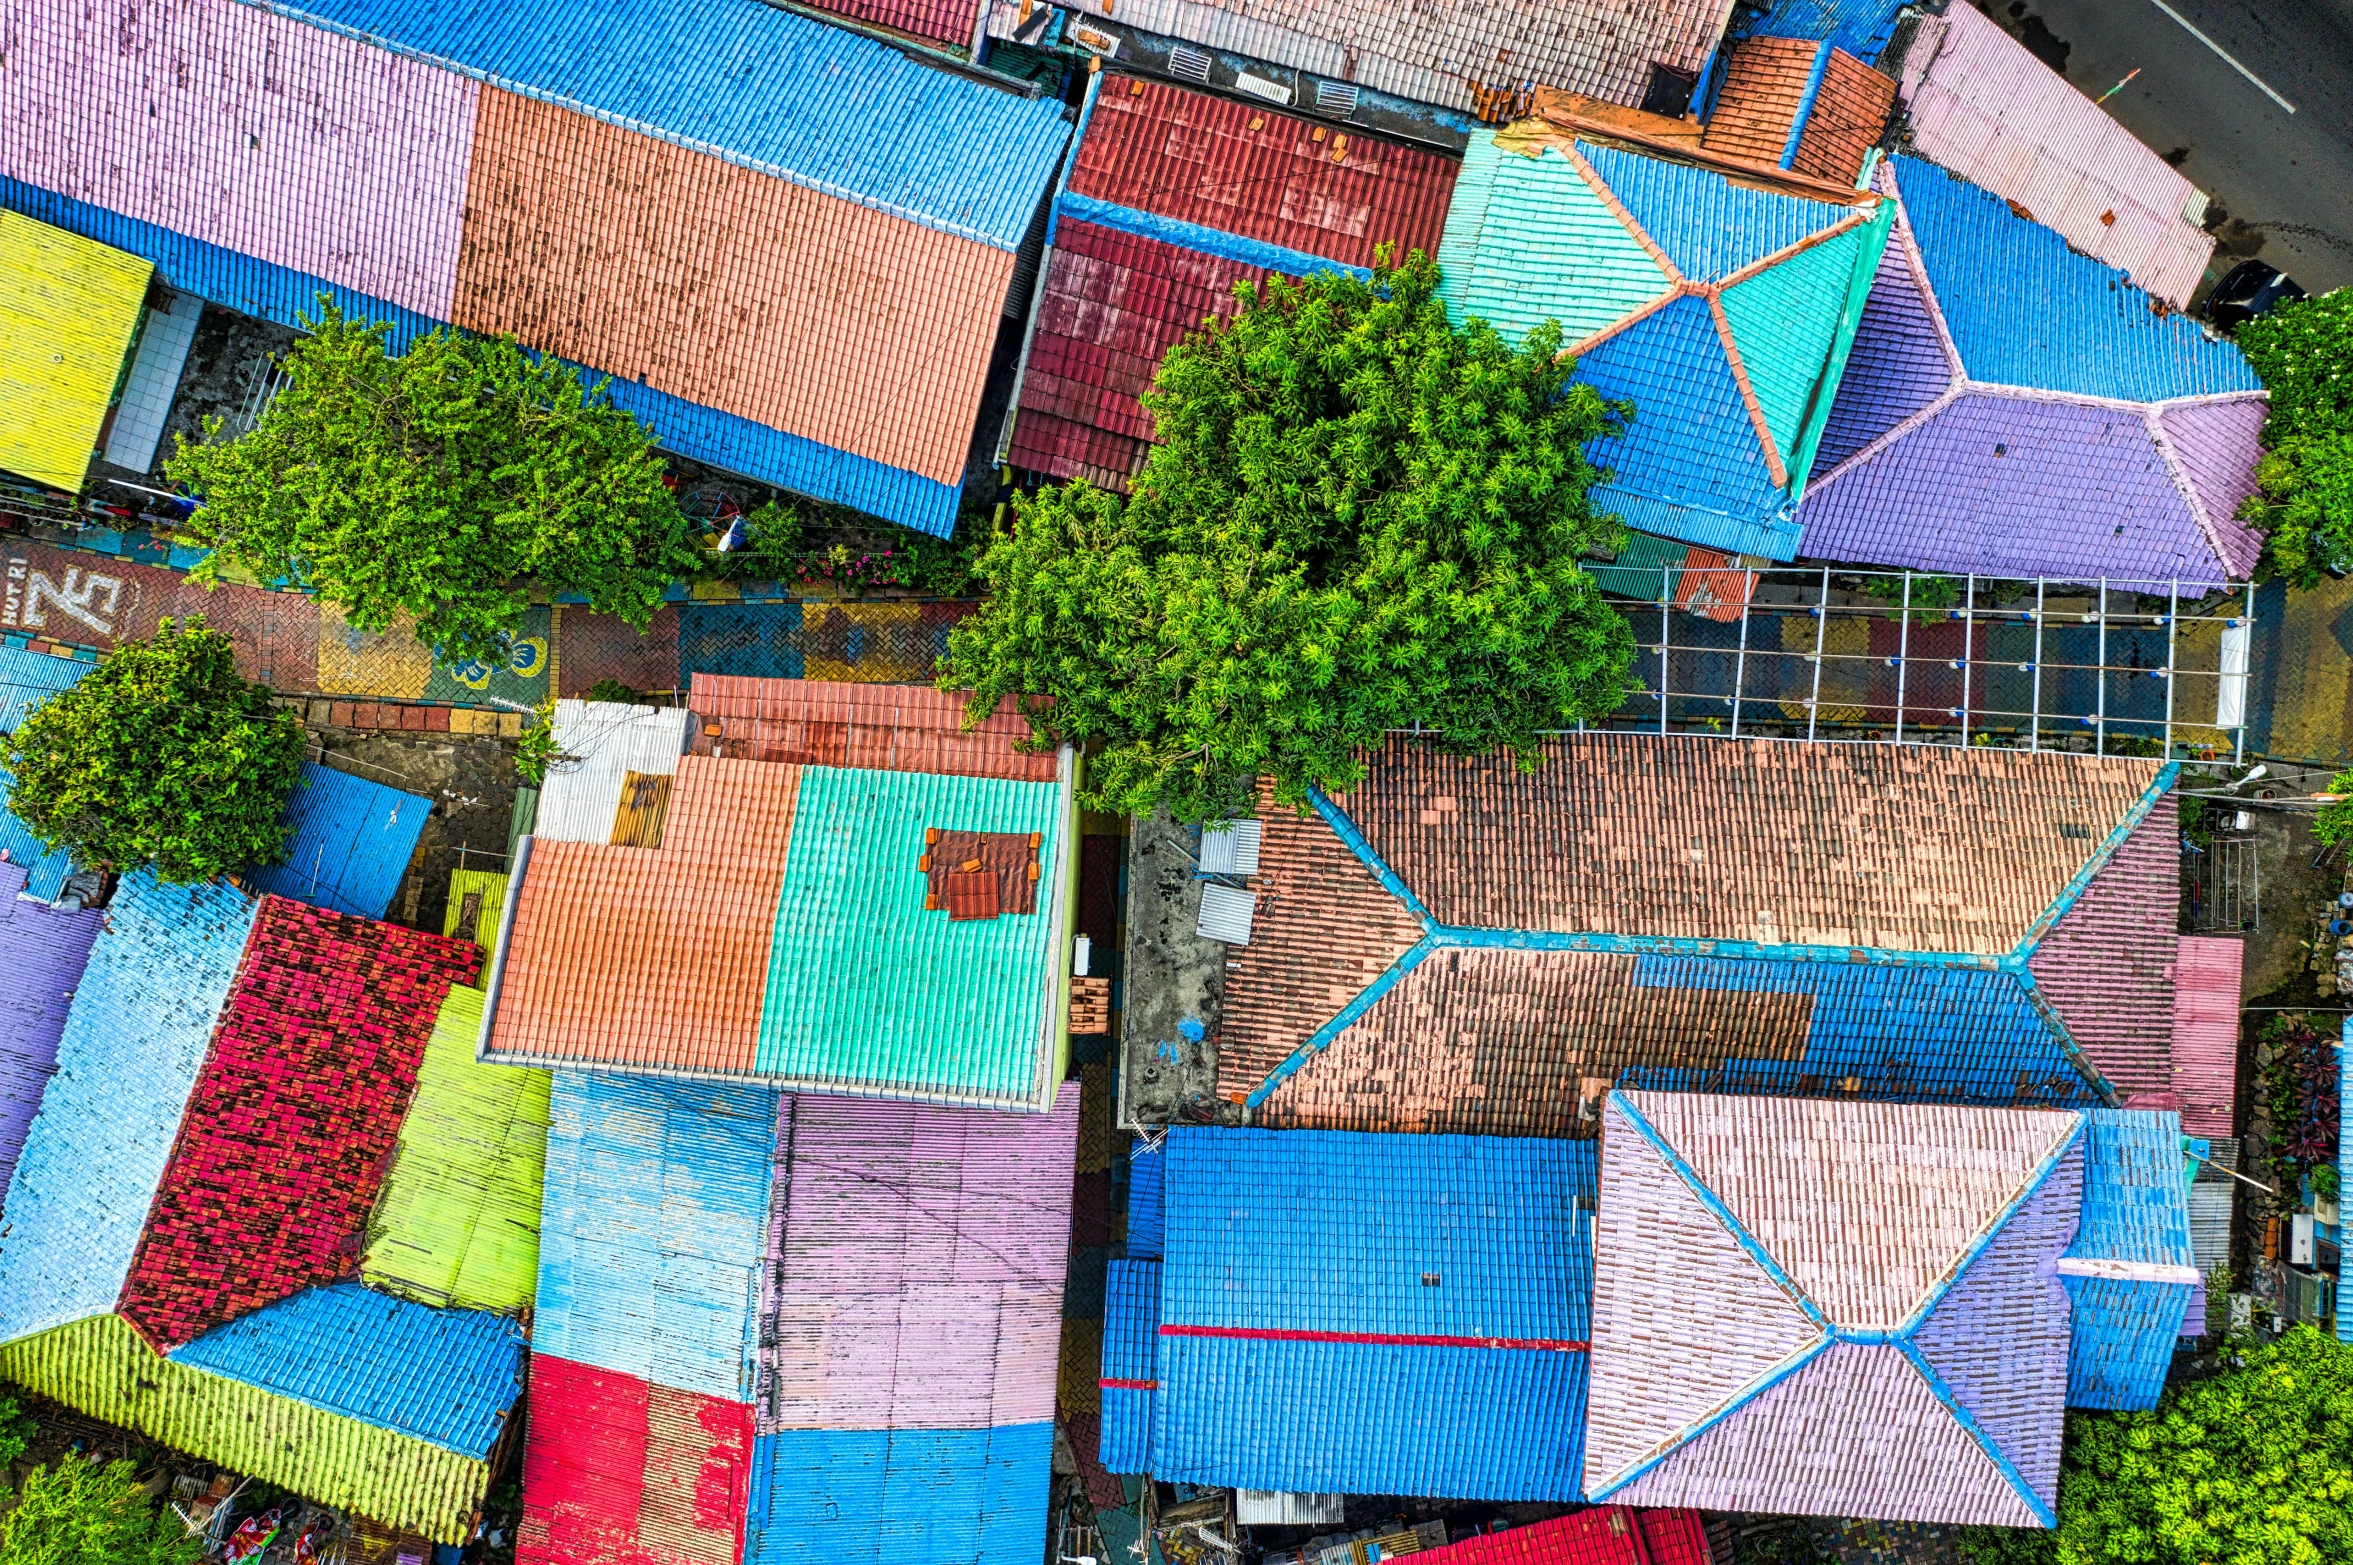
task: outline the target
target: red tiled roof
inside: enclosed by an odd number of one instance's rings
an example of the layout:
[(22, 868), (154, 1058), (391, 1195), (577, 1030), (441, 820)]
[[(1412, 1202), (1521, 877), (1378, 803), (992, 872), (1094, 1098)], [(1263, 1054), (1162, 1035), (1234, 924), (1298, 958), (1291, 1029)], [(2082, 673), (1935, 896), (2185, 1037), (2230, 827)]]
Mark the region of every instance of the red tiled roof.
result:
[[(2178, 803), (2171, 794), (2161, 798), (2040, 943), (2028, 964), (2037, 986), (2090, 1060), (2126, 1100), (2143, 1093), (2168, 1093), (2176, 1086), (2173, 1056), (2179, 880)], [(2235, 997), (2232, 1003), (2235, 1064)]]
[(628, 1063), (651, 1068), (728, 1073), (751, 1072), (800, 774), (799, 767), (689, 755), (679, 761), (661, 845), (653, 849), (535, 840), (518, 897), (489, 1047), (504, 1058)]
[(1441, 923), (1483, 927), (1996, 954), (2009, 953), (2154, 782), (2157, 762), (2066, 754), (1827, 744), (1730, 743), (1706, 737), (1590, 734), (1547, 741), (1543, 765), (1523, 774), (1507, 754), (1455, 758), (1400, 737), (1372, 758), (1360, 789), (1336, 802)]
[(427, 1039), (451, 984), (475, 981), (482, 955), (475, 945), (273, 897), (263, 898), (241, 968), (194, 1089), (123, 1291), (118, 1310), (159, 1352), (183, 1345), (208, 1329), (356, 1269), (361, 1235), (409, 1100)]
[(517, 1565), (735, 1565), (741, 1554), (752, 1446), (752, 1409), (747, 1405), (653, 1384), (629, 1376), (537, 1353), (532, 1356), (531, 1396), (523, 1465), (523, 1516), (515, 1540)]
[(1711, 1565), (1702, 1512), (1692, 1509), (1645, 1509), (1612, 1505), (1593, 1507), (1539, 1523), (1483, 1535), (1416, 1556), (1427, 1565)]
[(971, 732), (963, 731), (964, 694), (935, 688), (716, 675), (695, 672), (688, 705), (704, 722), (693, 743), (697, 753), (760, 761), (1050, 782), (1059, 777), (1059, 758), (1053, 750), (1027, 754), (1013, 748), (1030, 730), (1009, 700)]
[(1845, 51), (1833, 49), (1792, 167), (1798, 173), (1850, 184), (1859, 177), (1867, 150), (1880, 139), (1896, 99), (1896, 82)]
[(1401, 258), (1413, 249), (1436, 253), (1458, 166), (1449, 158), (1295, 116), (1162, 83), (1113, 74), (1102, 85), (1068, 187), (1083, 195), (1358, 266), (1372, 265), (1376, 244), (1395, 240)]
[(2173, 1090), (2180, 1098), (2183, 1130), (2198, 1137), (2227, 1138), (2234, 1133), (2235, 1097), (2244, 942), (2236, 937), (2180, 936), (2176, 961), (2172, 1042)]
[[(1720, 93), (1700, 142), (1704, 151), (1778, 167), (1820, 46), (1813, 40), (1751, 37), (1734, 45)], [(1878, 140), (1896, 96), (1896, 83), (1845, 51), (1832, 49), (1792, 165), (1794, 173), (1850, 185), (1858, 178), (1867, 149)]]

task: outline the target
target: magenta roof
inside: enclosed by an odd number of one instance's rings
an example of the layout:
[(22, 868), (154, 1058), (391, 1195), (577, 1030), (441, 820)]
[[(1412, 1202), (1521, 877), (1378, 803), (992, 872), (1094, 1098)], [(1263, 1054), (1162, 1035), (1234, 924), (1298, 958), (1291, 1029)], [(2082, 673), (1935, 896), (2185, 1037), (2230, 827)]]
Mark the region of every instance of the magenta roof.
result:
[(2233, 1134), (2244, 942), (2237, 937), (2178, 936), (2172, 1020), (2172, 1087), (2179, 1100), (2183, 1132), (2194, 1136), (2225, 1138)]

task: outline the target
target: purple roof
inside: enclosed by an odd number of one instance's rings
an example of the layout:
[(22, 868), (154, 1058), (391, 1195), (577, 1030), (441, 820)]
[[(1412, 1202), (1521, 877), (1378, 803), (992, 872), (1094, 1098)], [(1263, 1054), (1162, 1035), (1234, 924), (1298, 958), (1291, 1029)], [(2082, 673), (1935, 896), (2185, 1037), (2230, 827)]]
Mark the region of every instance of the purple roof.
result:
[(1053, 1416), (1079, 1105), (1077, 1084), (1066, 1083), (1046, 1117), (871, 1100), (806, 1096), (785, 1098), (779, 1114), (777, 1187), (772, 1213), (760, 1361), (759, 1429), (972, 1429), (1046, 1421)]
[(0, 969), (9, 979), (0, 989), (0, 1203), (5, 1193), (31, 1123), (52, 1074), (73, 991), (80, 982), (104, 916), (100, 910), (62, 910), (22, 895), (29, 874), (24, 866), (0, 862)]
[(1812, 471), (1817, 480), (1868, 444), (1932, 403), (1959, 379), (1960, 370), (1940, 331), (1907, 248), (1893, 238), (1883, 251)]

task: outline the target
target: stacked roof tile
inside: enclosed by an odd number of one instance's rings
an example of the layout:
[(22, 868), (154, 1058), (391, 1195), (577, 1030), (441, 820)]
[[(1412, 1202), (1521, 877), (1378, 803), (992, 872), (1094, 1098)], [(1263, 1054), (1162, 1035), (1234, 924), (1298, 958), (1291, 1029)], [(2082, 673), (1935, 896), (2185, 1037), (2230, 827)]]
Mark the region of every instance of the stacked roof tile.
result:
[(1593, 1148), (1585, 1142), (1176, 1128), (1166, 1142), (1167, 1254), (1160, 1271), (1155, 1365), (1153, 1398), (1152, 1469), (1162, 1479), (1277, 1490), (1563, 1500), (1579, 1498), (1592, 1256)]
[(1058, 106), (927, 67), (893, 47), (749, 0), (706, 7), (542, 6), (529, 17), (357, 0), (264, 10), (223, 0), (188, 6), (144, 5), (100, 29), (71, 6), (46, 0), (26, 17), (6, 100), (6, 205), (152, 260), (174, 288), (289, 323), (326, 291), (349, 312), (393, 322), (397, 344), (438, 322), (502, 333), (617, 376), (612, 394), (679, 452), (942, 534), (948, 532), (1014, 254), (1050, 179), (1066, 133)]
[(1043, 290), (1025, 367), (1009, 458), (1018, 466), (1122, 489), (1145, 460), (1152, 424), (1140, 401), (1167, 350), (1210, 319), (1235, 314), (1234, 285), (1333, 267), (1367, 268), (1382, 244), (1394, 244), (1399, 255), (1436, 249), (1455, 175), (1451, 163), (1427, 151), (1165, 83), (1111, 74), (1094, 101), (1064, 194), (1058, 198)]
[(1912, 142), (1920, 155), (2022, 207), (2084, 254), (2119, 268), (2139, 287), (2179, 308), (2187, 308), (2215, 245), (2202, 226), (2206, 198), (2184, 176), (1980, 10), (1964, 6), (1923, 17), (1900, 64)]
[[(2134, 1068), (2165, 1049), (2164, 1016), (2112, 1019), (2116, 967), (2154, 926), (2169, 943), (2170, 864), (2147, 844), (2169, 775), (2154, 762), (1595, 734), (1553, 741), (1533, 774), (1500, 757), (1456, 758), (1401, 739), (1369, 758), (1363, 783), (1304, 816), (1266, 804), (1254, 939), (1236, 953), (1224, 990), (1219, 1089), (1274, 1125), (1553, 1136), (1594, 1134), (1598, 1095), (1612, 1083), (1665, 1089), (1997, 1104), (2102, 1102), (2101, 1061)], [(2070, 1032), (2078, 1020), (2102, 1047), (2097, 1059)], [(2064, 961), (2034, 965), (2065, 934)]]
[[(1020, 721), (1004, 713), (974, 734), (959, 733), (960, 706), (953, 694), (778, 680), (698, 679), (694, 698), (718, 755), (680, 759), (656, 847), (533, 840), (512, 895), (512, 928), (493, 980), (485, 1057), (504, 1062), (756, 1079), (770, 1085), (1043, 1111), (1059, 1081), (1073, 812), (1069, 757), (1017, 752)], [(1035, 911), (959, 918), (933, 905), (925, 867), (933, 834), (976, 831), (1028, 839), (1037, 890)]]
[(0, 212), (0, 363), (0, 469), (63, 491), (78, 492), (87, 474), (143, 316), (146, 292), (153, 268), (147, 261), (12, 212)]
[(1857, 181), (1870, 148), (1879, 140), (1897, 95), (1894, 81), (1827, 41), (1751, 37), (1733, 46), (1700, 144), (1710, 152), (1819, 179), (1850, 183)]
[[(1883, 192), (1900, 197), (1904, 216), (1877, 272), (1800, 516), (1806, 555), (1980, 576), (2119, 582), (2139, 591), (2199, 590), (2247, 576), (2261, 541), (2234, 513), (2251, 491), (2265, 400), (2255, 375), (2235, 346), (2206, 338), (2195, 325), (1992, 194), (1916, 158), (1896, 157), (1874, 177)], [(2021, 295), (2043, 302), (2026, 316), (2013, 307)]]
[(1582, 92), (1630, 106), (1640, 102), (1652, 83), (1654, 65), (1695, 74), (1712, 52), (1731, 10), (1720, 0), (1674, 0), (1629, 14), (1590, 0), (1540, 0), (1533, 4), (1464, 6), (1431, 9), (1393, 0), (1241, 0), (1209, 9), (1175, 0), (1076, 0), (1076, 9), (1145, 30), (1291, 67), (1289, 83), (1268, 81), (1267, 88), (1287, 101), (1300, 69), (1421, 102), (1465, 110), (1537, 83)]
[(762, 1309), (758, 1430), (745, 1555), (763, 1562), (834, 1560), (870, 1548), (1009, 1565), (1034, 1554), (1045, 1520), (1080, 1090), (1065, 1082), (1045, 1120), (972, 1110), (812, 1097), (786, 1098), (779, 1114)]
[[(2173, 1092), (2176, 1072), (2174, 1038), (2180, 862), (2177, 803), (2169, 796), (2157, 801), (2038, 944), (2028, 964), (2040, 996), (2057, 1014), (2088, 1059), (2125, 1099)], [(2236, 985), (2231, 1000), (2235, 1036)]]
[(75, 990), (81, 981), (104, 916), (99, 910), (59, 909), (23, 893), (29, 873), (21, 866), (0, 862), (0, 970), (9, 974), (9, 985), (0, 995), (0, 1216), (4, 1216), (8, 1183), (58, 1058), (58, 1050)]
[(2121, 1410), (2155, 1408), (2172, 1362), (2174, 1343), (2201, 1280), (2191, 1250), (2181, 1121), (2171, 1112), (2097, 1109), (2090, 1114), (2084, 1145), (2085, 1193), (2079, 1232), (2056, 1267), (2071, 1302), (2074, 1327), (2068, 1364), (2070, 1405)]
[(1797, 550), (1796, 504), (1805, 487), (1893, 213), (1879, 198), (1811, 180), (1779, 190), (1692, 163), (1665, 160), (1560, 133), (1541, 117), (1472, 136), (1440, 251), (1449, 316), (1483, 319), (1512, 340), (1555, 320), (1586, 384), (1635, 406), (1628, 429), (1592, 442), (1587, 455), (1611, 474), (1594, 495), (1638, 530), (1709, 548), (1789, 560)]
[(119, 1312), (158, 1349), (174, 1349), (222, 1323), (350, 1271), (436, 1015), (449, 988), (476, 977), (481, 953), (469, 944), (271, 898), (262, 899), (244, 962), (193, 1090), (122, 1293)]
[(1626, 1506), (1598, 1506), (1504, 1532), (1483, 1534), (1422, 1554), (1423, 1565), (1713, 1565), (1702, 1513), (1688, 1508), (1640, 1509)]

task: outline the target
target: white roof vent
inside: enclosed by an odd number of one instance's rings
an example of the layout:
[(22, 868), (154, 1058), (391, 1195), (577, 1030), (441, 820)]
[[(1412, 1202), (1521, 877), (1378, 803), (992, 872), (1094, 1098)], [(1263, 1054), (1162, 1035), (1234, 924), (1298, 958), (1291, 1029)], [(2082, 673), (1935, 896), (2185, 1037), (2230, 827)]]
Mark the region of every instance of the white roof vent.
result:
[(1202, 830), (1200, 868), (1204, 874), (1248, 877), (1258, 874), (1264, 823), (1256, 819), (1242, 819), (1207, 826)]
[(1255, 903), (1255, 893), (1211, 882), (1203, 884), (1197, 933), (1200, 937), (1238, 946), (1249, 944)]

